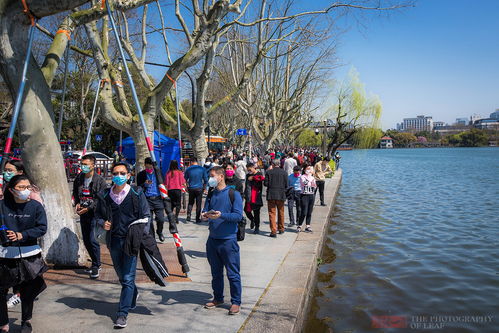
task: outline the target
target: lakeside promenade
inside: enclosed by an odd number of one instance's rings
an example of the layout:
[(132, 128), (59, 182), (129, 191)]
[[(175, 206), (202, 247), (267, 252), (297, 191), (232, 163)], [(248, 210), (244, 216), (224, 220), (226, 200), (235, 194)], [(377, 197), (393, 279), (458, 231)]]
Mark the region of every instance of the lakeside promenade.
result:
[[(137, 284), (140, 295), (136, 309), (131, 311), (128, 318), (128, 326), (122, 332), (300, 332), (303, 323), (315, 277), (318, 258), (329, 218), (341, 180), (341, 169), (326, 184), (326, 207), (321, 207), (316, 199), (312, 223), (313, 233), (296, 233), (294, 228), (287, 228), (285, 233), (275, 239), (269, 237), (268, 215), (266, 205), (262, 209), (261, 235), (254, 235), (249, 228), (245, 240), (239, 243), (241, 250), (241, 273), (243, 288), (241, 315), (227, 316), (230, 301), (229, 284), (225, 280), (225, 307), (207, 310), (202, 305), (212, 298), (211, 275), (205, 252), (205, 245), (208, 234), (207, 221), (198, 225), (191, 222), (185, 224), (185, 214), (180, 216), (179, 228), (191, 271), (188, 278), (177, 276), (180, 272), (172, 239), (168, 237), (164, 244), (159, 245), (172, 276), (167, 279), (169, 283), (163, 288), (147, 281), (143, 273), (138, 271)], [(103, 271), (99, 280), (90, 280), (83, 270), (51, 270), (46, 275), (48, 287), (35, 303), (33, 323), (34, 331), (42, 333), (47, 332), (113, 332), (113, 321), (120, 292), (120, 287), (105, 250), (103, 254)], [(20, 324), (20, 305), (8, 312), (11, 318), (11, 330), (16, 331)], [(286, 209), (286, 227), (288, 222)]]

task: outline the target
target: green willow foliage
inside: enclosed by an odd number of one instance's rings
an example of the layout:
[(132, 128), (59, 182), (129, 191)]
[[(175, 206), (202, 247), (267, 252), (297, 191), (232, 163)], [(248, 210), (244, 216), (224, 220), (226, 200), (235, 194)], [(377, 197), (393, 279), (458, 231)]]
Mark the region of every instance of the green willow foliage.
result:
[(331, 108), (324, 116), (332, 119), (334, 123), (334, 127), (328, 134), (329, 139), (328, 146), (329, 153), (332, 153), (342, 143), (355, 139), (356, 148), (372, 148), (379, 142), (380, 136), (380, 119), (382, 112), (382, 103), (377, 95), (367, 96), (365, 88), (356, 69), (352, 68), (349, 73), (347, 80), (333, 88), (333, 94), (332, 98), (334, 102)]

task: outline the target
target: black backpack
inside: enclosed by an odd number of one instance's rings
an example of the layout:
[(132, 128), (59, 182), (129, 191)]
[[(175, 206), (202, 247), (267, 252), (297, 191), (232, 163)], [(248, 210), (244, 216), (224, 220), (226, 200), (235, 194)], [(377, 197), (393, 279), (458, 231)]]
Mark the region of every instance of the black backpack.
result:
[[(243, 241), (245, 238), (245, 230), (247, 222), (246, 223), (246, 219), (243, 215), (242, 220), (238, 222), (237, 239), (237, 241)], [(229, 190), (229, 197), (232, 205), (233, 205), (235, 198), (234, 194), (235, 190), (234, 188), (230, 187)], [(214, 189), (210, 188), (209, 192), (208, 192), (206, 200), (211, 201), (211, 198), (213, 194)]]

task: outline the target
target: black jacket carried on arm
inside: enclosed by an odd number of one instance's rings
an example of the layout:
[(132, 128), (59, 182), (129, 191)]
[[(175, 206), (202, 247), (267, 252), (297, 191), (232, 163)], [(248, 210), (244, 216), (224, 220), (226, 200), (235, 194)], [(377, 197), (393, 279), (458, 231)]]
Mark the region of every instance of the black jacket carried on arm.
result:
[[(100, 220), (108, 220), (114, 225), (115, 221), (122, 224), (122, 227), (116, 229), (113, 227), (107, 236), (108, 246), (110, 243), (110, 239), (114, 230), (118, 232), (117, 236), (122, 237), (124, 223), (126, 228), (125, 243), (123, 250), (128, 256), (139, 256), (144, 270), (150, 280), (161, 286), (165, 286), (164, 277), (168, 277), (168, 271), (153, 235), (149, 231), (149, 221), (150, 212), (147, 200), (141, 188), (132, 186), (127, 196), (120, 206), (124, 204), (126, 207), (120, 208), (128, 211), (125, 217), (119, 216), (116, 211), (118, 205), (110, 198), (109, 193), (110, 189), (99, 194), (99, 203), (96, 213), (96, 217)], [(139, 221), (145, 218), (148, 218), (148, 222)], [(118, 217), (122, 221), (116, 221)]]
[(271, 170), (267, 171), (265, 177), (264, 184), (267, 188), (267, 200), (279, 200), (286, 201), (286, 189), (288, 186), (288, 176), (285, 170), (279, 167), (275, 167)]

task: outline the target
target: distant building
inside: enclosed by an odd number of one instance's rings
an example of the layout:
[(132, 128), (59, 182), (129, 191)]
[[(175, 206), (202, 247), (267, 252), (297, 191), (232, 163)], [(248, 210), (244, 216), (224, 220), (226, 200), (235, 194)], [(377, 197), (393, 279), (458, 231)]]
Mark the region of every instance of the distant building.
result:
[(397, 125), (397, 129), (400, 131), (414, 132), (425, 131), (432, 131), (434, 126), (432, 116), (427, 116), (421, 115), (414, 118), (404, 118), (402, 123)]
[(485, 118), (487, 119), (482, 119), (475, 122), (474, 125), (476, 128), (481, 129), (486, 129), (499, 130), (499, 118)]
[(444, 125), (446, 126), (435, 127), (433, 131), (442, 135), (456, 134), (461, 132), (469, 130), (471, 127), (467, 125), (466, 126), (460, 125), (461, 126), (455, 125)]
[(489, 118), (483, 118), (475, 121), (473, 124), (474, 127), (479, 129), (498, 130), (499, 130), (499, 109), (498, 110), (497, 108), (495, 112), (491, 113)]
[(435, 130), (436, 128), (445, 126), (445, 122), (441, 121), (434, 121), (433, 124), (433, 129)]
[(468, 125), (468, 119), (466, 118), (456, 118), (456, 123), (454, 123), (458, 126), (464, 126)]
[(470, 124), (473, 125), (476, 121), (486, 118), (482, 116), (477, 114), (474, 114), (470, 116)]
[(386, 149), (393, 148), (393, 142), (392, 138), (388, 137), (389, 136), (385, 136), (380, 139), (380, 148), (382, 149)]

